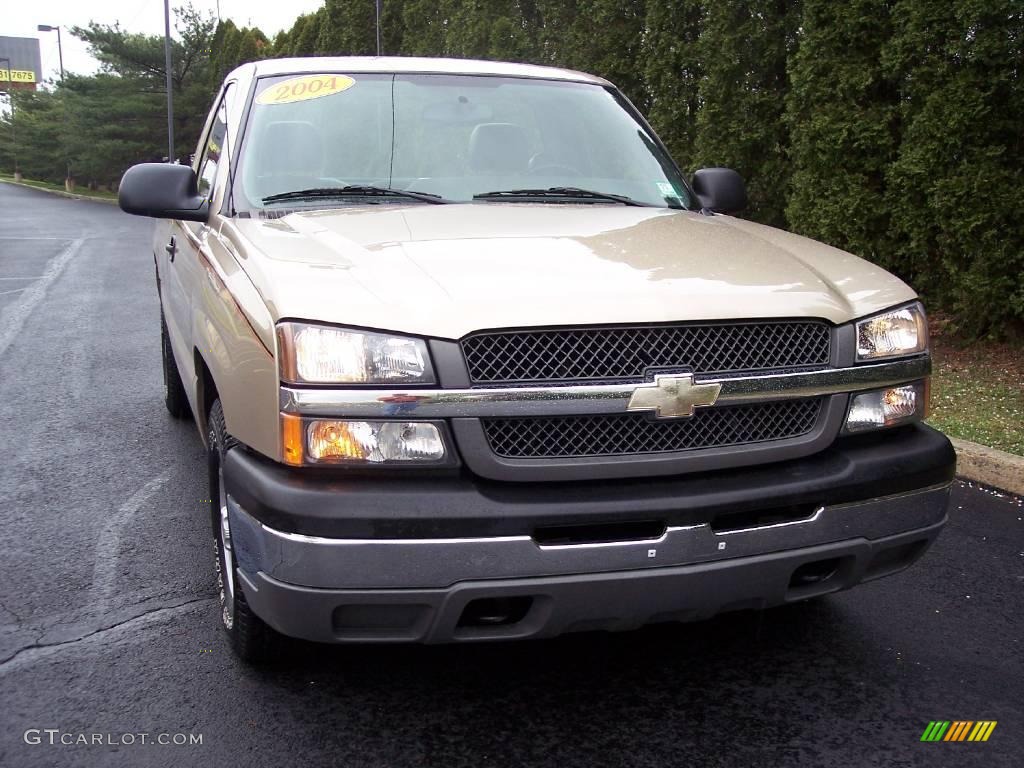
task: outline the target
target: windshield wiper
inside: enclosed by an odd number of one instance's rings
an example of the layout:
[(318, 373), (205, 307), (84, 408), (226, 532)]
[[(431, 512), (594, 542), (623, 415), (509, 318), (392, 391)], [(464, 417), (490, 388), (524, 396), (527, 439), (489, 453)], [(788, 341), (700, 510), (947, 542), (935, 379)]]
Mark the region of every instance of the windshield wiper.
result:
[(549, 198), (553, 197), (575, 199), (605, 200), (633, 206), (650, 206), (648, 204), (626, 196), (574, 187), (563, 187), (559, 186), (540, 189), (518, 189), (493, 191), (474, 195), (473, 200), (496, 200), (516, 198)]
[(332, 198), (387, 196), (408, 198), (434, 204), (441, 204), (450, 202), (438, 194), (367, 185), (348, 185), (343, 187), (314, 188), (291, 191), (272, 195), (262, 198), (262, 203), (271, 203), (280, 201), (309, 199)]

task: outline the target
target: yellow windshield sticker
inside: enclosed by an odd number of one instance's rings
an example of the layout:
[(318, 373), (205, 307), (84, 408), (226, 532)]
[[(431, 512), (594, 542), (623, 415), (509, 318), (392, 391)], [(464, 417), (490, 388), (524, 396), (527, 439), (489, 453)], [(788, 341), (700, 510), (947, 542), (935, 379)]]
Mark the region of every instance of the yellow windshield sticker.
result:
[(286, 104), (318, 98), (342, 92), (352, 87), (356, 83), (352, 78), (344, 75), (324, 75), (297, 76), (271, 86), (262, 92), (256, 99), (257, 104), (263, 105)]

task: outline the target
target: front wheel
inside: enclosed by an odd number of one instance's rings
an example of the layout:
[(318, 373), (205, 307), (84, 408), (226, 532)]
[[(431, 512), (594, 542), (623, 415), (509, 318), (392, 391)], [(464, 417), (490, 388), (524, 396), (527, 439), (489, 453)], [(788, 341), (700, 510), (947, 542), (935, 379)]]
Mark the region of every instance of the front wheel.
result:
[(190, 408), (187, 397), (174, 357), (165, 320), (161, 313), (161, 345), (165, 406), (172, 417), (176, 419), (186, 419), (190, 414)]
[(208, 421), (208, 458), (210, 498), (213, 502), (213, 535), (216, 551), (216, 572), (220, 606), (221, 622), (227, 634), (233, 651), (242, 660), (249, 663), (263, 662), (271, 658), (277, 634), (251, 610), (242, 591), (232, 545), (228, 512), (228, 501), (223, 479), (223, 459), (229, 449), (237, 445), (236, 441), (227, 434), (221, 402), (217, 399), (212, 405)]

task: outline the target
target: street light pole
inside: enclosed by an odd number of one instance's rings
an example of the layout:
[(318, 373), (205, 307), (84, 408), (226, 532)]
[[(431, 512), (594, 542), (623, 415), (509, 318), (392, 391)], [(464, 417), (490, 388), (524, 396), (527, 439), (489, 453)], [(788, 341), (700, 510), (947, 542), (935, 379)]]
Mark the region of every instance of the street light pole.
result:
[(166, 84), (167, 98), (167, 120), (168, 142), (168, 163), (173, 164), (175, 160), (174, 143), (173, 114), (172, 73), (171, 68), (172, 64), (171, 49), (169, 0), (164, 0), (165, 32), (165, 39), (164, 43), (165, 51)]
[[(37, 30), (41, 32), (49, 32), (56, 31), (58, 39), (58, 50), (61, 82), (63, 85), (64, 79), (64, 73), (60, 27), (59, 25), (51, 25), (41, 24), (37, 26)], [(66, 168), (65, 189), (68, 191), (73, 191), (74, 182), (72, 181), (70, 156), (66, 157)], [(67, 127), (67, 115), (66, 104), (62, 105), (63, 113), (63, 120), (66, 131)]]
[(41, 24), (37, 26), (37, 30), (41, 32), (49, 32), (56, 31), (58, 38), (58, 48), (60, 72), (61, 81), (63, 82), (64, 78), (64, 72), (62, 52), (62, 46), (60, 29), (60, 25), (49, 25)]
[(17, 153), (17, 140), (15, 118), (15, 108), (13, 98), (13, 79), (10, 59), (6, 57), (0, 57), (0, 61), (5, 61), (8, 75), (8, 82), (7, 95), (10, 103), (11, 115), (12, 145), (12, 150), (14, 170), (14, 181), (21, 181), (21, 175), (18, 164)]
[(61, 79), (63, 83), (64, 76), (64, 72), (62, 52), (62, 46), (61, 37), (60, 26), (57, 26), (58, 46), (59, 63)]

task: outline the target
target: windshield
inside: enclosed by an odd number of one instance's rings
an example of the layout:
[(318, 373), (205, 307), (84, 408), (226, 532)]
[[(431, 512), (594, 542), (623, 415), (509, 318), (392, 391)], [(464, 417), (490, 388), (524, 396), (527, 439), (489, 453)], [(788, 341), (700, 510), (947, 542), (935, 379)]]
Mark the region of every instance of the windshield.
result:
[[(269, 209), (360, 204), (421, 203), (428, 201), (379, 191), (404, 190), (438, 196), (445, 201), (517, 202), (616, 204), (614, 198), (577, 194), (573, 190), (620, 196), (641, 204), (664, 207), (689, 207), (689, 194), (677, 168), (616, 94), (598, 85), (533, 79), (478, 76), (369, 74), (359, 73), (271, 77), (259, 79), (236, 179), (235, 200), (238, 208)], [(315, 189), (309, 198), (286, 194)], [(487, 196), (495, 192), (514, 192), (510, 195)], [(521, 189), (541, 193), (524, 196)]]

